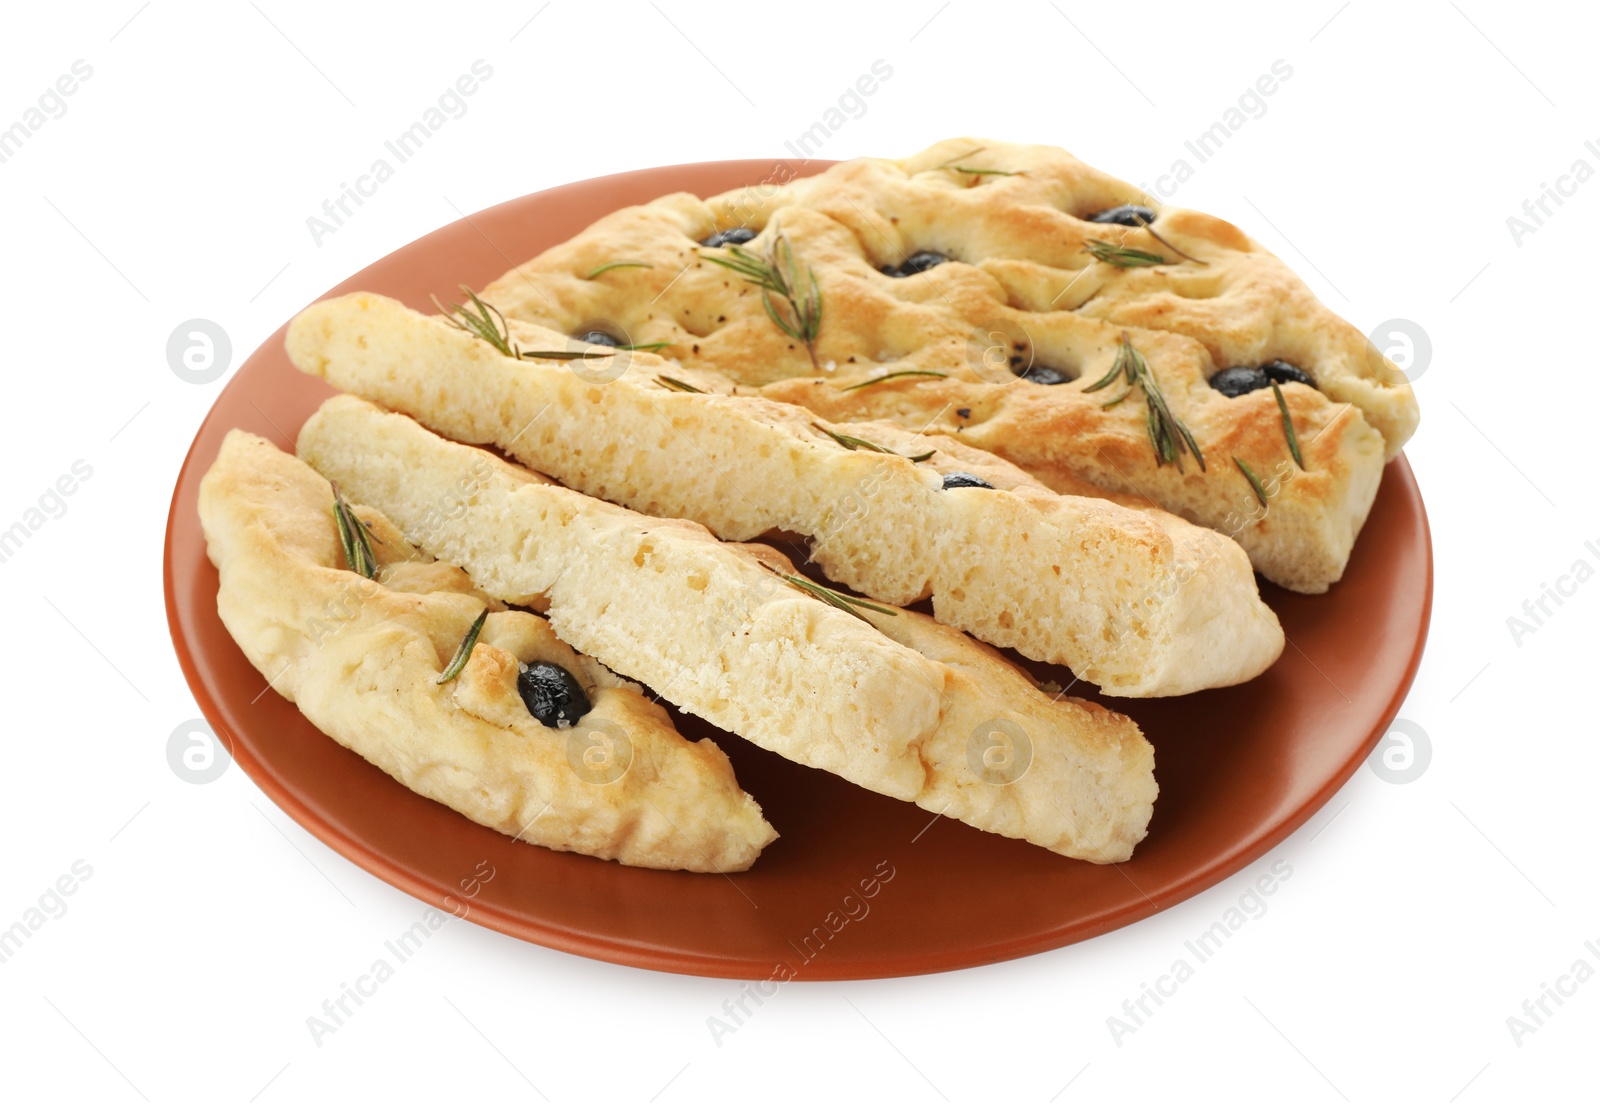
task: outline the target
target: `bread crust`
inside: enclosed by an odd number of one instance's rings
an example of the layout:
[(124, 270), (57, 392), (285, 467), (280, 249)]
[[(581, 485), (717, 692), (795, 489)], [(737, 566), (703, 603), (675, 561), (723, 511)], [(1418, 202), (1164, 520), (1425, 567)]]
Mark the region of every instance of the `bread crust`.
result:
[[(1156, 792), (1152, 749), (1131, 719), (1080, 699), (1044, 695), (1027, 675), (989, 648), (926, 616), (907, 611), (841, 610), (782, 579), (795, 568), (769, 546), (725, 544), (691, 521), (653, 518), (579, 494), (348, 395), (329, 400), (300, 431), (299, 450), (316, 468), (390, 516), (410, 541), (462, 565), (485, 591), (507, 602), (544, 607), (557, 633), (619, 673), (643, 682), (679, 707), (795, 761), (831, 771), (863, 787), (1093, 863), (1122, 861), (1145, 834)], [(453, 490), (470, 470), (490, 468), (466, 499)], [(440, 500), (460, 503), (460, 509), (436, 510)]]
[[(493, 282), (483, 294), (509, 316), (573, 335), (603, 322), (637, 343), (667, 342), (663, 355), (770, 397), (807, 406), (833, 421), (886, 420), (917, 430), (951, 435), (1004, 456), (1058, 491), (1080, 484), (1136, 496), (1237, 539), (1264, 576), (1295, 591), (1320, 593), (1339, 578), (1375, 495), (1382, 469), (1416, 429), (1418, 408), (1406, 379), (1360, 332), (1325, 308), (1287, 266), (1229, 223), (1198, 212), (1165, 207), (1054, 147), (954, 138), (904, 160), (859, 158), (805, 179), (738, 190), (705, 200), (680, 193), (615, 213)], [(748, 248), (769, 247), (777, 225), (820, 282), (823, 310), (814, 355), (772, 324), (757, 288), (704, 258), (696, 243), (716, 231), (740, 224), (763, 232)], [(1123, 333), (1147, 359), (1172, 408), (1191, 428), (1208, 463), (1158, 466), (1146, 432), (1141, 401), (1103, 405), (1112, 392), (1084, 391), (1111, 366)], [(1217, 370), (1286, 359), (1309, 373), (1318, 386), (1284, 385), (1306, 464), (1279, 478), (1263, 512), (1234, 457), (1260, 475), (1292, 465), (1270, 390), (1230, 399), (1206, 385)], [(1082, 251), (1091, 238), (1163, 255), (1170, 264), (1130, 269), (1094, 261)], [(1090, 213), (1133, 202), (1157, 208), (1156, 230), (1175, 250), (1140, 229), (1086, 222)], [(879, 270), (921, 250), (941, 251), (953, 259), (912, 277), (892, 278)], [(1033, 364), (1056, 368), (1075, 379), (1053, 387), (1024, 381), (1012, 371)], [(946, 378), (910, 377), (854, 391), (841, 388), (894, 370), (938, 371)], [(649, 265), (588, 273), (623, 257)], [(980, 176), (954, 170), (951, 163), (1010, 174)]]
[[(560, 361), (512, 360), (481, 339), (380, 296), (357, 294), (313, 305), (292, 322), (286, 344), (295, 364), (337, 386), (409, 415), (455, 440), (491, 445), (579, 490), (655, 515), (690, 518), (729, 540), (748, 540), (774, 530), (809, 537), (812, 557), (833, 580), (896, 606), (931, 598), (936, 619), (1039, 661), (1063, 664), (1110, 695), (1139, 697), (1180, 694), (1252, 679), (1280, 656), (1284, 640), (1274, 613), (1260, 600), (1248, 559), (1236, 544), (1135, 498), (1058, 494), (1010, 463), (954, 437), (926, 437), (889, 422), (828, 424), (801, 407), (749, 396), (685, 392), (661, 381), (669, 366), (645, 352), (603, 370), (574, 371)], [(563, 339), (551, 331), (512, 322), (510, 334), (522, 350), (548, 349)], [(675, 385), (730, 391), (719, 376), (673, 368)], [(952, 471), (979, 475), (995, 489), (941, 489), (941, 476)], [(890, 450), (840, 445), (841, 436)]]
[[(219, 570), (218, 614), (251, 663), (319, 729), (409, 787), (485, 826), (530, 843), (645, 867), (722, 873), (746, 870), (776, 833), (735, 779), (727, 756), (709, 740), (690, 742), (677, 733), (667, 713), (632, 684), (564, 644), (547, 621), (489, 598), (460, 569), (414, 549), (382, 514), (358, 504), (355, 511), (371, 529), (380, 571), (375, 582), (346, 569), (332, 512), (332, 489), (323, 477), (263, 439), (234, 429), (201, 483), (199, 507), (210, 558)], [(593, 707), (568, 731), (549, 730), (527, 712), (515, 685), (522, 662), (555, 662), (579, 679)], [(453, 681), (436, 683), (473, 620), (487, 606), (490, 610), (467, 665)]]

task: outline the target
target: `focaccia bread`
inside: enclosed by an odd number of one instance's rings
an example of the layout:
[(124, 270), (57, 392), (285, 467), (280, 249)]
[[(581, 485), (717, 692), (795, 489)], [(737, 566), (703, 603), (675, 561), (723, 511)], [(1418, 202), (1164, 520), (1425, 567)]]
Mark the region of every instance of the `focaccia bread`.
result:
[(787, 559), (766, 546), (725, 544), (691, 521), (652, 518), (578, 493), (347, 395), (327, 402), (300, 431), (299, 450), (313, 466), (358, 498), (381, 508), (412, 542), (463, 567), (484, 590), (504, 601), (544, 609), (561, 638), (687, 711), (787, 758), (978, 827), (1097, 863), (1125, 860), (1145, 833), (1156, 793), (1152, 749), (1131, 719), (1074, 697), (1050, 696), (993, 650), (923, 615), (850, 599), (801, 578)]
[[(666, 711), (597, 661), (572, 651), (540, 616), (507, 608), (475, 588), (465, 573), (412, 547), (383, 515), (358, 504), (353, 511), (369, 528), (378, 571), (372, 580), (346, 568), (330, 484), (304, 463), (256, 436), (234, 429), (201, 484), (199, 506), (210, 558), (219, 570), (218, 612), (249, 661), (320, 730), (416, 791), (488, 827), (531, 843), (646, 867), (709, 872), (744, 871), (776, 835), (753, 799), (739, 788), (726, 755), (710, 741), (689, 742), (676, 731)], [(517, 689), (521, 665), (554, 664), (576, 680), (591, 706), (569, 729), (551, 728), (536, 720)], [(475, 619), (487, 607), (489, 612), (464, 668), (451, 682), (437, 683)]]
[[(1068, 491), (1081, 483), (1138, 496), (1237, 539), (1267, 578), (1299, 592), (1322, 592), (1339, 578), (1375, 495), (1383, 466), (1414, 432), (1419, 413), (1406, 379), (1360, 332), (1325, 308), (1287, 266), (1229, 223), (1198, 212), (1169, 208), (1053, 147), (956, 138), (904, 160), (858, 159), (805, 179), (766, 183), (704, 200), (682, 193), (614, 213), (489, 285), (483, 296), (511, 317), (605, 343), (663, 344), (662, 355), (837, 421), (890, 420), (914, 430), (948, 434), (1007, 458), (1052, 487)], [(1120, 403), (1124, 380), (1099, 388), (1125, 343), (1142, 355), (1167, 411), (1189, 431), (1201, 457), (1158, 444), (1161, 404), (1136, 387)], [(1279, 381), (1304, 465), (1294, 461), (1269, 377)], [(717, 261), (770, 268), (779, 290), (767, 290)], [(906, 371), (869, 387), (851, 386)]]
[[(488, 341), (378, 295), (356, 294), (315, 304), (293, 320), (286, 343), (295, 365), (459, 441), (491, 445), (578, 490), (654, 515), (689, 518), (728, 540), (749, 540), (774, 530), (808, 537), (813, 558), (830, 578), (897, 607), (932, 597), (935, 619), (1035, 659), (1064, 665), (1111, 696), (1177, 695), (1251, 679), (1277, 659), (1284, 642), (1276, 617), (1260, 599), (1246, 554), (1228, 539), (1142, 502), (1057, 494), (1011, 464), (951, 437), (924, 437), (891, 423), (826, 423), (799, 406), (715, 392), (732, 390), (718, 375), (679, 369), (641, 351), (612, 366), (591, 362), (578, 372), (558, 360), (513, 359)], [(513, 321), (505, 336), (524, 357), (562, 344), (561, 334)], [(988, 488), (951, 486), (962, 475), (978, 477)]]

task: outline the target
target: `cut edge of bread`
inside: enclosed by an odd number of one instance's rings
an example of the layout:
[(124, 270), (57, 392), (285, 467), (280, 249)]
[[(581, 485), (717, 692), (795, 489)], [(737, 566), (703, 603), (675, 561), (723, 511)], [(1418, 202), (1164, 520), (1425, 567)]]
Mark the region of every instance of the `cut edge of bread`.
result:
[[(459, 569), (416, 552), (382, 513), (357, 502), (353, 508), (371, 533), (380, 570), (374, 581), (345, 568), (328, 482), (311, 467), (260, 437), (233, 429), (201, 483), (199, 506), (208, 552), (219, 573), (218, 615), (253, 666), (318, 729), (416, 792), (498, 832), (532, 844), (650, 868), (726, 873), (746, 870), (777, 835), (753, 798), (739, 787), (727, 756), (709, 740), (690, 742), (677, 732), (665, 710), (591, 658), (572, 651), (545, 620), (488, 598)], [(531, 716), (516, 689), (520, 665), (541, 660), (559, 664), (577, 678), (592, 702), (591, 711), (569, 730), (550, 730)], [(476, 615), (489, 609), (475, 648), (457, 678), (441, 685), (437, 681)]]
[[(748, 396), (688, 393), (657, 382), (670, 370), (673, 383), (714, 385), (643, 352), (605, 370), (510, 358), (444, 321), (380, 296), (359, 293), (313, 305), (292, 322), (286, 344), (292, 361), (304, 371), (414, 418), (454, 440), (495, 446), (574, 488), (654, 515), (691, 518), (728, 540), (747, 540), (776, 529), (812, 539), (812, 557), (832, 579), (891, 604), (906, 605), (931, 596), (938, 619), (1033, 659), (1065, 665), (1112, 697), (1166, 696), (1246, 681), (1276, 662), (1285, 643), (1276, 617), (1260, 598), (1247, 556), (1228, 538), (1153, 508), (1136, 509), (1109, 496), (1059, 494), (1005, 461), (948, 437), (921, 437), (885, 424), (872, 433), (894, 440), (896, 455), (848, 444), (857, 435), (799, 407)], [(940, 473), (977, 467), (997, 490), (941, 489)], [(565, 339), (549, 331), (512, 323), (512, 336), (524, 349), (544, 349)], [(921, 464), (904, 458), (932, 452)]]
[(928, 617), (905, 610), (841, 609), (796, 584), (793, 566), (772, 548), (725, 544), (694, 523), (648, 517), (547, 482), (478, 449), (443, 439), (404, 416), (343, 395), (327, 402), (301, 429), (299, 449), (317, 469), (388, 515), (413, 543), (466, 569), (483, 590), (511, 604), (538, 603), (564, 638), (627, 678), (637, 679), (679, 707), (796, 762), (830, 771), (869, 789), (1089, 862), (1122, 862), (1145, 834), (1156, 795), (1152, 749), (1131, 718), (1071, 697), (1051, 698), (997, 652)]

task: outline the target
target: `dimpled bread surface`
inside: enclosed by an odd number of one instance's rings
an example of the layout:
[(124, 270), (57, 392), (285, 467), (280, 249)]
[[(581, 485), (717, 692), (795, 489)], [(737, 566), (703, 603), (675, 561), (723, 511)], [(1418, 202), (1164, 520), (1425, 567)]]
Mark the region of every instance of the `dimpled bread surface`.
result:
[[(1387, 461), (1397, 455), (1418, 424), (1418, 405), (1402, 373), (1355, 328), (1324, 307), (1288, 267), (1231, 224), (1203, 213), (1158, 205), (1137, 189), (1048, 146), (953, 138), (902, 161), (862, 157), (801, 180), (780, 165), (770, 181), (704, 200), (682, 193), (616, 212), (493, 282), (483, 296), (510, 316), (572, 335), (607, 326), (631, 343), (667, 343), (661, 355), (772, 398), (807, 406), (831, 421), (888, 420), (917, 431), (951, 435), (1007, 458), (1046, 484), (1068, 492), (1081, 485), (1147, 497), (1152, 503), (1237, 539), (1266, 578), (1296, 591), (1319, 594), (1341, 577)], [(705, 257), (728, 253), (697, 246), (712, 233), (738, 225), (762, 232), (746, 249), (767, 256), (779, 230), (820, 284), (821, 326), (812, 350), (774, 325), (757, 286)], [(1139, 397), (1107, 407), (1116, 390), (1087, 391), (1112, 366), (1123, 334), (1146, 359), (1172, 411), (1191, 429), (1207, 463), (1157, 464)], [(1292, 461), (1271, 389), (1229, 398), (1206, 384), (1217, 371), (1279, 359), (1303, 369), (1317, 386), (1289, 382), (1281, 389), (1297, 430), (1304, 469)], [(1165, 264), (1128, 268), (1094, 260), (1083, 250), (1091, 239), (1160, 255)], [(1155, 208), (1154, 229), (1090, 223), (1090, 215), (1126, 203)], [(943, 253), (949, 261), (902, 279), (882, 272), (925, 250)], [(848, 391), (843, 386), (906, 370), (939, 372)], [(1042, 386), (1014, 373), (1048, 368), (1069, 381)], [(1235, 457), (1260, 477), (1270, 500), (1263, 510)], [(637, 263), (590, 276), (597, 267), (621, 260)]]

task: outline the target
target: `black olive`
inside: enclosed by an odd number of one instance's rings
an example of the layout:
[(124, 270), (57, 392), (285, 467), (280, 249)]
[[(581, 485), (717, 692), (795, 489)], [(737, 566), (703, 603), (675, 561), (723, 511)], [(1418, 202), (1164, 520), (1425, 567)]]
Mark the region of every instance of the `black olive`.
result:
[(1056, 385), (1071, 382), (1072, 377), (1057, 369), (1042, 365), (1033, 365), (1017, 373), (1018, 377), (1028, 382), (1043, 385)]
[(1211, 387), (1229, 398), (1235, 398), (1252, 391), (1268, 387), (1270, 383), (1266, 372), (1259, 368), (1241, 367), (1231, 367), (1215, 373), (1209, 381)]
[(719, 231), (700, 242), (703, 247), (714, 248), (730, 245), (742, 245), (752, 240), (757, 236), (757, 232), (747, 227), (735, 227)]
[(577, 340), (590, 344), (612, 347), (619, 347), (622, 343), (619, 339), (604, 331), (596, 329), (577, 335)]
[(942, 489), (946, 490), (958, 488), (973, 488), (994, 489), (993, 485), (974, 475), (964, 472), (952, 472), (944, 475), (942, 481)]
[(894, 277), (907, 277), (930, 269), (950, 260), (947, 256), (941, 253), (930, 251), (920, 251), (910, 256), (898, 266), (885, 266), (882, 270), (885, 274)]
[(520, 667), (517, 683), (519, 693), (532, 716), (549, 729), (570, 727), (590, 711), (591, 704), (582, 688), (573, 675), (563, 667), (546, 661), (539, 661)]
[(1088, 216), (1087, 221), (1102, 224), (1112, 224), (1136, 228), (1155, 221), (1155, 214), (1152, 209), (1138, 205), (1125, 204), (1110, 208)]
[(1279, 384), (1300, 383), (1316, 389), (1316, 383), (1307, 373), (1293, 365), (1281, 360), (1275, 360), (1262, 366), (1261, 370), (1269, 380), (1277, 381)]

